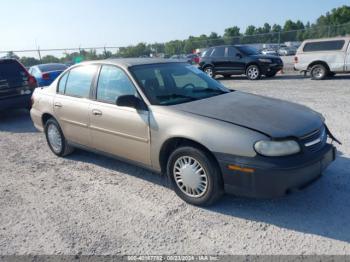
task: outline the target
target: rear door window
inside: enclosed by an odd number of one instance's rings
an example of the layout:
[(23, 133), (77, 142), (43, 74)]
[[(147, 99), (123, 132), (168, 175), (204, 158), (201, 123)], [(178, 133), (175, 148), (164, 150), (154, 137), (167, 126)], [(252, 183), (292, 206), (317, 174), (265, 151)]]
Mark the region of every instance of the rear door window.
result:
[(318, 42), (306, 43), (303, 49), (304, 52), (323, 51), (330, 51), (341, 50), (343, 47), (345, 43), (345, 40), (335, 40), (331, 41), (322, 41)]
[[(65, 88), (65, 94), (71, 96), (79, 97), (84, 98), (88, 98), (90, 93), (91, 85), (97, 70), (97, 66), (95, 65), (86, 65), (84, 66), (80, 66), (72, 69), (69, 73)], [(63, 79), (61, 79), (60, 84), (62, 80)]]
[(236, 57), (237, 53), (238, 53), (236, 49), (237, 48), (231, 47), (229, 47), (228, 50), (228, 57), (232, 57), (230, 58), (235, 57)]

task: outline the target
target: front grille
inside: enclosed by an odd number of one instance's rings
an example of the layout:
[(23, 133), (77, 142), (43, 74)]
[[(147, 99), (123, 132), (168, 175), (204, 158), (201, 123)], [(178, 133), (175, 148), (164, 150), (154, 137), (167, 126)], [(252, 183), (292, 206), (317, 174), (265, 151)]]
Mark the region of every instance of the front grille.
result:
[(320, 150), (325, 144), (327, 140), (327, 135), (325, 127), (323, 125), (323, 127), (304, 136), (300, 138), (301, 141), (303, 145), (306, 150), (314, 152)]

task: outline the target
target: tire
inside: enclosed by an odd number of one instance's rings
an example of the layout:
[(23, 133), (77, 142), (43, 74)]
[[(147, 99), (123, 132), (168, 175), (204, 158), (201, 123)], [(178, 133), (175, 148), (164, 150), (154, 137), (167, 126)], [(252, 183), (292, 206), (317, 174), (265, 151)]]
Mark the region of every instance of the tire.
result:
[(51, 118), (45, 123), (45, 129), (44, 129), (47, 142), (49, 146), (49, 147), (54, 154), (61, 157), (68, 155), (74, 151), (74, 148), (68, 144), (60, 127), (58, 123), (55, 119)]
[(260, 79), (261, 75), (261, 73), (259, 67), (256, 65), (250, 65), (246, 70), (246, 75), (249, 80), (256, 80)]
[(206, 66), (203, 71), (210, 77), (213, 78), (215, 78), (214, 68), (211, 66)]
[(277, 72), (269, 72), (265, 74), (266, 79), (267, 78), (271, 78), (276, 76)]
[(312, 67), (310, 72), (312, 80), (322, 80), (326, 78), (328, 74), (328, 70), (324, 65), (320, 64), (317, 64)]
[(223, 186), (221, 172), (214, 159), (207, 153), (201, 150), (191, 146), (186, 146), (176, 149), (170, 156), (167, 165), (167, 174), (171, 181), (175, 192), (181, 199), (190, 204), (198, 206), (209, 206), (216, 202), (223, 194)]

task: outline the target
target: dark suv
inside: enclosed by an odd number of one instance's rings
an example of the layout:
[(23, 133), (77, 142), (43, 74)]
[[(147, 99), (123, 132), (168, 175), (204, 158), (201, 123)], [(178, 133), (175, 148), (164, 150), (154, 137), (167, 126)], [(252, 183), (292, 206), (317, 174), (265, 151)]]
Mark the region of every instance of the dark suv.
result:
[(274, 77), (283, 67), (283, 62), (279, 57), (260, 54), (258, 50), (250, 46), (238, 45), (233, 46), (222, 46), (212, 47), (203, 52), (199, 64), (200, 68), (210, 76), (213, 77), (218, 74), (228, 77), (232, 75), (240, 75), (245, 74), (249, 80), (258, 80), (263, 74), (267, 77)]
[(23, 65), (15, 59), (0, 59), (0, 110), (20, 108), (31, 108), (31, 96), (35, 88), (37, 87), (37, 83), (34, 77), (30, 75)]

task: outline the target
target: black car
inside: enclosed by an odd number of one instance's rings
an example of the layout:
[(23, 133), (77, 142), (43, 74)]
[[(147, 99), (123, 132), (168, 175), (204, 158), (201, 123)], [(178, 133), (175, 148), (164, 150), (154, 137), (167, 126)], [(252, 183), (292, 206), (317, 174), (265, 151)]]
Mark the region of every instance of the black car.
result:
[(35, 78), (29, 74), (25, 67), (21, 63), (14, 59), (0, 59), (0, 110), (20, 108), (31, 108), (31, 96), (34, 90), (38, 86)]
[(233, 46), (222, 46), (212, 47), (203, 52), (199, 64), (200, 68), (210, 76), (213, 77), (218, 74), (228, 77), (232, 75), (240, 75), (245, 74), (249, 80), (258, 80), (263, 74), (267, 77), (274, 77), (283, 67), (283, 62), (279, 57), (275, 56), (262, 55), (257, 49), (249, 46), (239, 45)]

